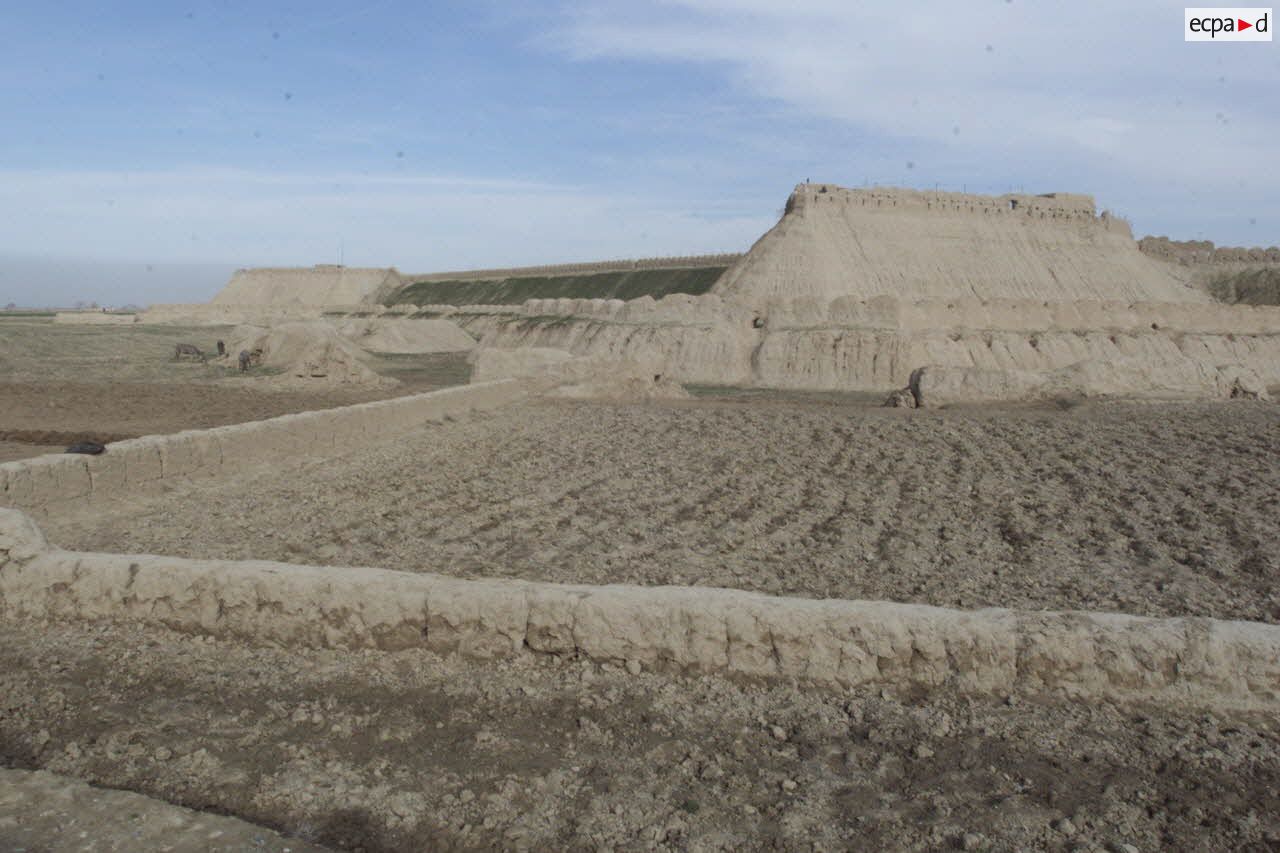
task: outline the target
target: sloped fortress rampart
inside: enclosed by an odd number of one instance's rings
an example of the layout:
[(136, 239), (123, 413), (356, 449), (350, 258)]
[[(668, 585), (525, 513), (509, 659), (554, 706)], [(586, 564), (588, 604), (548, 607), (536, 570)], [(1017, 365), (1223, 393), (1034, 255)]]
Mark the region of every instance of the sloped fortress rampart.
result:
[[(706, 295), (672, 295), (659, 300), (528, 300), (521, 311), (472, 309), (455, 318), (486, 346), (563, 348), (578, 354), (647, 360), (681, 382), (798, 389), (878, 391), (905, 386), (917, 369), (928, 366), (984, 371), (984, 382), (997, 372), (1051, 373), (1080, 365), (1120, 365), (1115, 392), (1219, 397), (1225, 389), (1280, 384), (1280, 309), (1217, 304), (1162, 263), (1141, 253), (1126, 221), (1097, 211), (1092, 196), (1077, 194), (983, 196), (886, 188), (855, 190), (805, 183), (793, 191), (781, 220), (729, 269)], [(1112, 372), (1081, 368), (1078, 375), (1090, 377)]]
[(1180, 283), (1139, 251), (1127, 223), (1106, 213), (1098, 215), (1091, 195), (1068, 194), (986, 196), (901, 189), (845, 189), (829, 185), (802, 184), (790, 195), (783, 219), (719, 280), (714, 291), (727, 298), (758, 305), (776, 299), (869, 299), (883, 295), (910, 301), (974, 297), (982, 299), (1173, 301), (1208, 301), (1204, 295)]

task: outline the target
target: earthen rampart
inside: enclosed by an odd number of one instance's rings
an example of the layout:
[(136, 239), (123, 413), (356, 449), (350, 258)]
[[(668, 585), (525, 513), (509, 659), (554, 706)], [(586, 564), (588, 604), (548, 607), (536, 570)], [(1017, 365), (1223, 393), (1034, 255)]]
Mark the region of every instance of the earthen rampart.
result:
[(968, 297), (1051, 301), (1102, 300), (1207, 302), (1206, 294), (1177, 280), (1166, 268), (1139, 252), (1126, 221), (1105, 213), (1097, 215), (1092, 196), (1069, 194), (987, 196), (893, 188), (847, 189), (826, 185), (803, 184), (790, 195), (782, 219), (716, 282), (711, 292), (757, 307), (769, 300), (893, 297), (911, 301)]
[(322, 568), (261, 561), (238, 562), (67, 552), (51, 548), (30, 518), (14, 510), (0, 510), (0, 613), (47, 619), (73, 619), (156, 625), (189, 633), (289, 646), (397, 650), (416, 648), (480, 658), (502, 658), (528, 654), (585, 659), (669, 671), (728, 675), (841, 687), (872, 685), (917, 691), (943, 687), (974, 694), (1028, 693), (1272, 712), (1280, 705), (1280, 626), (1199, 618), (1161, 619), (1112, 614), (991, 609), (968, 611), (883, 602), (787, 598), (716, 588), (563, 585), (506, 580), (472, 580), (370, 568)]
[(501, 406), (524, 397), (536, 390), (536, 384), (511, 379), (444, 389), (426, 393), (203, 430), (193, 430), (110, 443), (102, 455), (56, 454), (0, 464), (0, 506), (37, 510), (60, 509), (91, 503), (106, 504), (131, 495), (154, 493), (179, 480), (230, 475), (257, 470), (267, 465), (287, 467), (341, 455), (368, 442), (385, 440), (419, 428), (433, 420)]

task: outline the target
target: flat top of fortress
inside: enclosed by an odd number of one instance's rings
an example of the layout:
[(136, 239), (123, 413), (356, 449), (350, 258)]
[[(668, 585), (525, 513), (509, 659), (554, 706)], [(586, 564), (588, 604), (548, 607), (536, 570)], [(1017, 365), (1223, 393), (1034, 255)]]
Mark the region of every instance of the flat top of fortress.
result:
[(831, 184), (803, 183), (797, 186), (791, 198), (802, 201), (818, 201), (824, 196), (832, 197), (832, 201), (844, 201), (850, 203), (864, 203), (868, 201), (889, 202), (901, 207), (925, 207), (940, 206), (945, 209), (978, 209), (985, 208), (1051, 210), (1094, 216), (1097, 211), (1093, 195), (1059, 192), (1040, 194), (1013, 193), (998, 195), (989, 195), (892, 187), (846, 188)]

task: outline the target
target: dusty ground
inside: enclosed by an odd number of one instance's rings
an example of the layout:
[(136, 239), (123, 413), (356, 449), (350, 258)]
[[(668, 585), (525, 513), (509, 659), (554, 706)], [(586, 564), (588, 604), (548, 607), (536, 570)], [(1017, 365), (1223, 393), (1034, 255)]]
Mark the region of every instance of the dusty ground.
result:
[(41, 771), (0, 769), (0, 848), (10, 853), (51, 853), (57, 851), (137, 853), (141, 851), (170, 851), (174, 853), (241, 853), (250, 849), (273, 853), (323, 853), (323, 849), (229, 817), (198, 813), (135, 793), (94, 787), (72, 778)]
[(148, 502), (119, 506), (113, 514), (40, 519), (51, 540), (71, 549), (242, 558), (575, 582), (714, 585), (809, 597), (880, 599), (961, 607), (1077, 608), (1154, 615), (1204, 615), (1280, 623), (1280, 407), (1272, 404), (1110, 404), (1061, 409), (910, 411), (810, 402), (751, 400), (628, 406), (545, 402), (433, 427), (390, 446), (368, 449), (282, 477), (268, 471), (257, 482), (199, 483)]
[(240, 375), (231, 361), (171, 361), (175, 342), (192, 342), (211, 352), (217, 338), (230, 338), (229, 327), (109, 326), (102, 327), (57, 325), (45, 320), (0, 320), (0, 462), (58, 451), (79, 440), (109, 441), (145, 435), (216, 426), (430, 390), (467, 381), (470, 372), (463, 355), (374, 356), (370, 362), (381, 374), (401, 379), (401, 384), (388, 390), (318, 386), (313, 389), (273, 390), (256, 375)]
[(714, 678), (687, 678), (530, 657), (490, 665), (416, 652), (391, 654), (256, 648), (151, 630), (8, 622), (0, 623), (0, 758), (19, 767), (39, 767), (199, 809), (228, 813), (326, 846), (373, 852), (453, 849), (652, 850), (1265, 850), (1280, 846), (1280, 731), (1274, 718), (1219, 717), (1155, 707), (1123, 708), (1021, 697), (965, 698), (940, 692), (924, 697), (741, 684)]
[[(1274, 717), (1091, 703), (1041, 696), (900, 695), (639, 672), (532, 656), (491, 664), (415, 652), (392, 654), (262, 648), (146, 629), (0, 619), (0, 766), (52, 772), (157, 798), (129, 804), (93, 792), (50, 805), (37, 777), (0, 778), (0, 849), (68, 850), (78, 827), (102, 848), (170, 817), (165, 802), (189, 808), (184, 833), (222, 813), (243, 819), (236, 849), (284, 849), (263, 827), (333, 850), (994, 850), (1280, 850), (1280, 725)], [(1280, 407), (1265, 404), (1093, 405), (1067, 409), (888, 411), (835, 395), (757, 395), (639, 406), (546, 402), (452, 421), (386, 446), (254, 480), (184, 485), (160, 499), (38, 520), (55, 543), (73, 548), (239, 557), (588, 582), (682, 583), (740, 587), (784, 594), (921, 601), (952, 606), (1085, 607), (1162, 615), (1196, 613), (1280, 622)], [(91, 351), (78, 361), (31, 374), (0, 347), (0, 430), (51, 431), (92, 426), (126, 433), (211, 424), (187, 421), (283, 400), (197, 374), (210, 368), (139, 360), (136, 340), (117, 363)], [(387, 357), (380, 367), (425, 384), (459, 364)], [(178, 369), (185, 380), (159, 383), (150, 371)], [(52, 409), (61, 427), (30, 417)]]

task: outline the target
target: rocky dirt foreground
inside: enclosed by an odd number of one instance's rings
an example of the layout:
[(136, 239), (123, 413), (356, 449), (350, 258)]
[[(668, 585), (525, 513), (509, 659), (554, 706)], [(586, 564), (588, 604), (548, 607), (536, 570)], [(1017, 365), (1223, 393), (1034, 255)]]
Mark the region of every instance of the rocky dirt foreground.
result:
[(580, 661), (522, 657), (493, 664), (417, 652), (387, 653), (260, 648), (155, 630), (8, 620), (0, 624), (0, 760), (15, 768), (40, 768), (201, 810), (230, 814), (322, 846), (371, 852), (434, 849), (937, 850), (1267, 850), (1280, 845), (1280, 724), (1272, 718), (1010, 695), (985, 698), (830, 690), (634, 672)]

